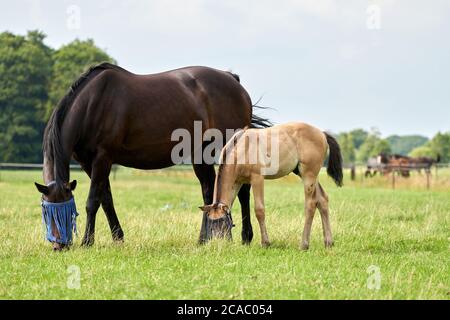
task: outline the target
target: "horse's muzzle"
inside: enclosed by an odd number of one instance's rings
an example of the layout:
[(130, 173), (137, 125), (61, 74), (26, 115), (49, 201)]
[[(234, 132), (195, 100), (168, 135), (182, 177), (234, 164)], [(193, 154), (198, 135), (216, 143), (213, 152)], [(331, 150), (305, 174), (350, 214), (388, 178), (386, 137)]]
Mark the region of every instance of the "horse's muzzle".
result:
[(225, 238), (231, 241), (232, 237), (232, 233), (231, 230), (234, 226), (231, 214), (228, 213), (223, 216), (217, 219), (212, 219), (208, 217), (206, 225), (206, 239), (209, 240), (213, 238)]

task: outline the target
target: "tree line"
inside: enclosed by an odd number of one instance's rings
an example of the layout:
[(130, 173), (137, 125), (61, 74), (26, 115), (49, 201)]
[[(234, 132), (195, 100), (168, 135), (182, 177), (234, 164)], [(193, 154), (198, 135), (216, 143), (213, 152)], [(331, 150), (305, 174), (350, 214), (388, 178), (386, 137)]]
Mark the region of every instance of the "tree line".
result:
[(406, 136), (392, 135), (382, 139), (379, 131), (373, 128), (369, 131), (362, 129), (357, 129), (347, 132), (342, 132), (336, 135), (340, 144), (343, 156), (344, 164), (349, 165), (356, 163), (365, 163), (369, 158), (377, 156), (381, 153), (392, 154), (397, 154), (414, 157), (428, 157), (436, 159), (439, 154), (442, 162), (450, 162), (450, 131), (442, 133), (438, 132), (432, 139), (419, 135), (404, 135)]
[(25, 36), (13, 34), (9, 32), (0, 33), (0, 162), (42, 162), (42, 150), (41, 150), (43, 131), (53, 109), (65, 94), (70, 86), (89, 66), (102, 62), (116, 62), (106, 52), (96, 46), (93, 40), (80, 41), (76, 40), (55, 50), (44, 43), (46, 35), (39, 31), (29, 31)]
[[(0, 33), (0, 162), (26, 162), (33, 163), (42, 161), (42, 153), (41, 149), (43, 132), (52, 111), (59, 101), (66, 93), (71, 84), (89, 67), (100, 62), (106, 62), (117, 63), (106, 52), (95, 45), (94, 41), (90, 39), (83, 41), (75, 40), (57, 49), (51, 48), (44, 43), (46, 35), (38, 30), (28, 32), (25, 36), (6, 32)], [(431, 140), (422, 136), (391, 136), (382, 140), (380, 132), (374, 129), (370, 131), (357, 129), (347, 132), (343, 132), (337, 135), (342, 150), (345, 163), (365, 162), (369, 158), (382, 152), (389, 153), (397, 153), (405, 155), (435, 157), (439, 153), (443, 161), (450, 162), (450, 132), (436, 134)]]

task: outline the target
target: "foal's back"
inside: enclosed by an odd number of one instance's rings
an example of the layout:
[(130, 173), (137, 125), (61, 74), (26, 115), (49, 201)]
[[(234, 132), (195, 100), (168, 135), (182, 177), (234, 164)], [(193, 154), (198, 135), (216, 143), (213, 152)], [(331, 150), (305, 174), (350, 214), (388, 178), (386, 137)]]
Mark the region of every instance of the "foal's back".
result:
[[(320, 170), (326, 155), (328, 145), (324, 133), (319, 129), (308, 124), (300, 122), (291, 122), (263, 129), (248, 129), (243, 132), (239, 138), (233, 151), (238, 154), (237, 159), (241, 159), (238, 163), (238, 169), (241, 173), (249, 178), (253, 174), (261, 174), (267, 179), (275, 179), (286, 175), (294, 171), (307, 168), (315, 172)], [(245, 161), (242, 162), (242, 154), (246, 154)], [(234, 143), (232, 138), (229, 143)]]

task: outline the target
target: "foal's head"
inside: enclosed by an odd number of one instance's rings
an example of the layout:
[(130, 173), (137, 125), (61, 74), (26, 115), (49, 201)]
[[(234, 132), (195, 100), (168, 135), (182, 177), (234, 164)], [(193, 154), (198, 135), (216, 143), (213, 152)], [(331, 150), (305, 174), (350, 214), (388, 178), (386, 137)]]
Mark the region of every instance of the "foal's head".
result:
[[(76, 210), (74, 207), (73, 196), (72, 192), (76, 187), (78, 181), (74, 180), (69, 183), (59, 184), (54, 181), (51, 182), (47, 185), (43, 185), (35, 183), (36, 188), (42, 195), (43, 216), (47, 231), (47, 239), (53, 244), (53, 248), (56, 252), (68, 246), (72, 235), (72, 230), (67, 229), (72, 226), (72, 221), (68, 221), (67, 215), (70, 219), (70, 214), (69, 210)], [(53, 214), (43, 213), (51, 207), (57, 208)], [(62, 216), (64, 214), (67, 216)]]
[(207, 239), (209, 240), (213, 238), (224, 238), (231, 239), (232, 237), (231, 230), (234, 225), (232, 220), (231, 211), (229, 207), (225, 204), (218, 202), (220, 203), (216, 203), (199, 207), (202, 211), (207, 213), (207, 223), (206, 227), (207, 231)]

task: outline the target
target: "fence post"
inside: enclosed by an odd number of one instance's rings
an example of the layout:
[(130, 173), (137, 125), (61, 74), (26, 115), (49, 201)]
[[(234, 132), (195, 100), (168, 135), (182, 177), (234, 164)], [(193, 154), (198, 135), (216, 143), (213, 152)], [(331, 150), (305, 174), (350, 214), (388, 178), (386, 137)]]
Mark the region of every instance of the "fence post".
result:
[(392, 170), (391, 175), (392, 173), (392, 189), (395, 190), (395, 170)]

